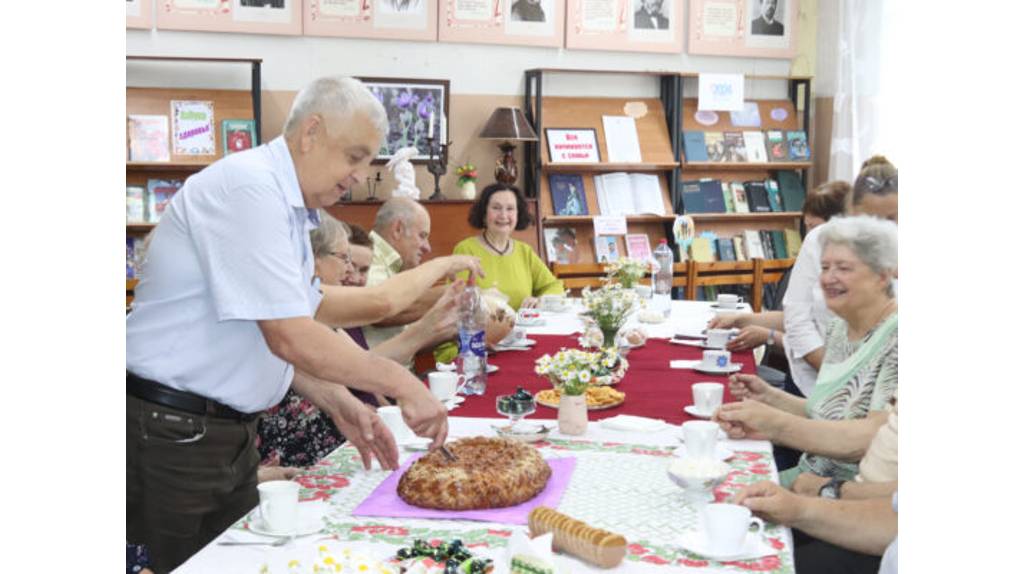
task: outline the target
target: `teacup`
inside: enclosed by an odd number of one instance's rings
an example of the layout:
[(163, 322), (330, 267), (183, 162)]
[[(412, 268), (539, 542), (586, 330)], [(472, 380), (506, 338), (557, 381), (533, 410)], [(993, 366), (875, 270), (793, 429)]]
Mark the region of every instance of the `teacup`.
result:
[(719, 308), (728, 309), (733, 309), (737, 308), (738, 304), (743, 302), (743, 297), (733, 294), (719, 294), (717, 298), (717, 304)]
[(445, 401), (454, 398), (459, 388), (460, 380), (464, 378), (455, 372), (445, 371), (433, 372), (428, 374), (428, 380), (431, 393), (440, 401)]
[(499, 344), (504, 345), (521, 345), (528, 335), (525, 329), (516, 327), (512, 330), (505, 338), (501, 340)]
[(518, 320), (523, 323), (531, 323), (537, 321), (540, 317), (540, 312), (534, 309), (519, 309), (517, 316)]
[(719, 350), (705, 350), (703, 353), (701, 366), (706, 369), (717, 370), (722, 370), (729, 366), (731, 359), (731, 354), (729, 351)]
[(391, 432), (395, 439), (396, 443), (401, 444), (410, 440), (414, 437), (414, 433), (406, 424), (402, 416), (401, 409), (397, 406), (384, 406), (377, 409), (378, 414), (381, 418), (385, 425)]
[(272, 533), (291, 534), (296, 530), (298, 515), (299, 484), (288, 480), (274, 480), (258, 484), (259, 504), (260, 514), (267, 529)]
[(710, 382), (698, 382), (691, 387), (694, 407), (698, 412), (709, 416), (715, 412), (722, 404), (724, 392), (724, 385), (720, 383)]
[(718, 437), (719, 427), (717, 423), (709, 421), (689, 421), (682, 424), (682, 433), (686, 448), (687, 458), (702, 459), (713, 459)]
[(555, 312), (563, 310), (565, 308), (567, 301), (565, 295), (549, 294), (540, 296), (540, 306), (542, 310)]
[(706, 333), (706, 346), (720, 349), (725, 348), (731, 337), (732, 333), (731, 329), (708, 329)]
[(713, 553), (718, 556), (733, 556), (739, 554), (742, 550), (751, 524), (756, 524), (758, 538), (763, 534), (764, 523), (761, 519), (752, 516), (750, 509), (740, 505), (720, 503), (712, 503), (705, 507), (703, 513), (708, 542)]
[(652, 297), (653, 291), (652, 287), (649, 285), (635, 285), (634, 290), (641, 299), (649, 299)]

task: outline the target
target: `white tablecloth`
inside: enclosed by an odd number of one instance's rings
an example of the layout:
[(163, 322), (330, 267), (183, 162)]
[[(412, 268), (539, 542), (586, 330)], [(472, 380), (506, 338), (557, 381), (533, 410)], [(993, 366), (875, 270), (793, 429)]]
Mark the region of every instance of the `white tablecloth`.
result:
[[(627, 322), (626, 327), (641, 326), (645, 329), (649, 337), (660, 338), (671, 338), (676, 333), (697, 336), (706, 328), (707, 324), (716, 314), (711, 302), (683, 300), (672, 300), (671, 305), (671, 315), (665, 322), (653, 324), (639, 322), (636, 312)], [(567, 335), (582, 331), (582, 322), (577, 313), (584, 310), (580, 299), (572, 299), (573, 306), (566, 311), (558, 312), (541, 311), (541, 316), (544, 321), (544, 325), (524, 327), (528, 333), (546, 335)], [(750, 312), (750, 307), (744, 303), (735, 312)]]

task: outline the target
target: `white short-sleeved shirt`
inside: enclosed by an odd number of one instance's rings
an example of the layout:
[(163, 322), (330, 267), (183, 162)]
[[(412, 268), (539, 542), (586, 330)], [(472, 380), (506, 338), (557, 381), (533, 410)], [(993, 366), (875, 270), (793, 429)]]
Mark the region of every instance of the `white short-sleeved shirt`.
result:
[(802, 357), (823, 346), (827, 326), (835, 316), (826, 306), (820, 283), (822, 249), (819, 238), (821, 226), (808, 233), (804, 240), (793, 268), (783, 301), (784, 322), (785, 326), (784, 343), (792, 377), (796, 385), (805, 396), (809, 396), (816, 382), (818, 371)]
[(139, 376), (218, 401), (246, 413), (258, 412), (279, 402), (291, 383), (293, 367), (271, 353), (256, 321), (313, 316), (322, 296), (313, 282), (313, 257), (308, 233), (319, 224), (315, 210), (305, 207), (292, 159), (284, 139), (279, 137), (268, 144), (228, 156), (189, 178), (170, 202), (152, 238), (127, 324), (126, 368)]

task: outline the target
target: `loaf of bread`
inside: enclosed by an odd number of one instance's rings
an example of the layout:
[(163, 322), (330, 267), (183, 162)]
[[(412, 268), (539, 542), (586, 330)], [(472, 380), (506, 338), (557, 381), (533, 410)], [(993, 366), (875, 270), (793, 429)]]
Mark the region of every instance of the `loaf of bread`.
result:
[(529, 526), (532, 538), (549, 532), (553, 532), (553, 546), (555, 550), (568, 553), (594, 565), (604, 568), (613, 568), (621, 563), (626, 553), (627, 541), (623, 536), (604, 530), (591, 527), (585, 523), (558, 512), (548, 507), (538, 506), (529, 514)]

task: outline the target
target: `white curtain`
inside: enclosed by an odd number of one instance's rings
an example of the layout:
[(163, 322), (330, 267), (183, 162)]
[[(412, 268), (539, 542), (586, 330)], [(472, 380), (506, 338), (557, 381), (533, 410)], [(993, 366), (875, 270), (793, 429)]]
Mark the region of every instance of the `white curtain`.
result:
[(837, 0), (834, 4), (825, 1), (818, 5), (823, 9), (836, 11), (828, 16), (833, 18), (834, 33), (822, 40), (835, 43), (822, 53), (823, 58), (818, 65), (832, 66), (835, 81), (829, 172), (829, 180), (853, 181), (859, 171), (861, 163), (873, 154), (882, 154), (898, 166), (898, 150), (894, 135), (893, 105), (887, 105), (887, 88), (895, 85), (892, 76), (895, 72), (891, 39), (890, 12), (894, 4), (893, 0)]

